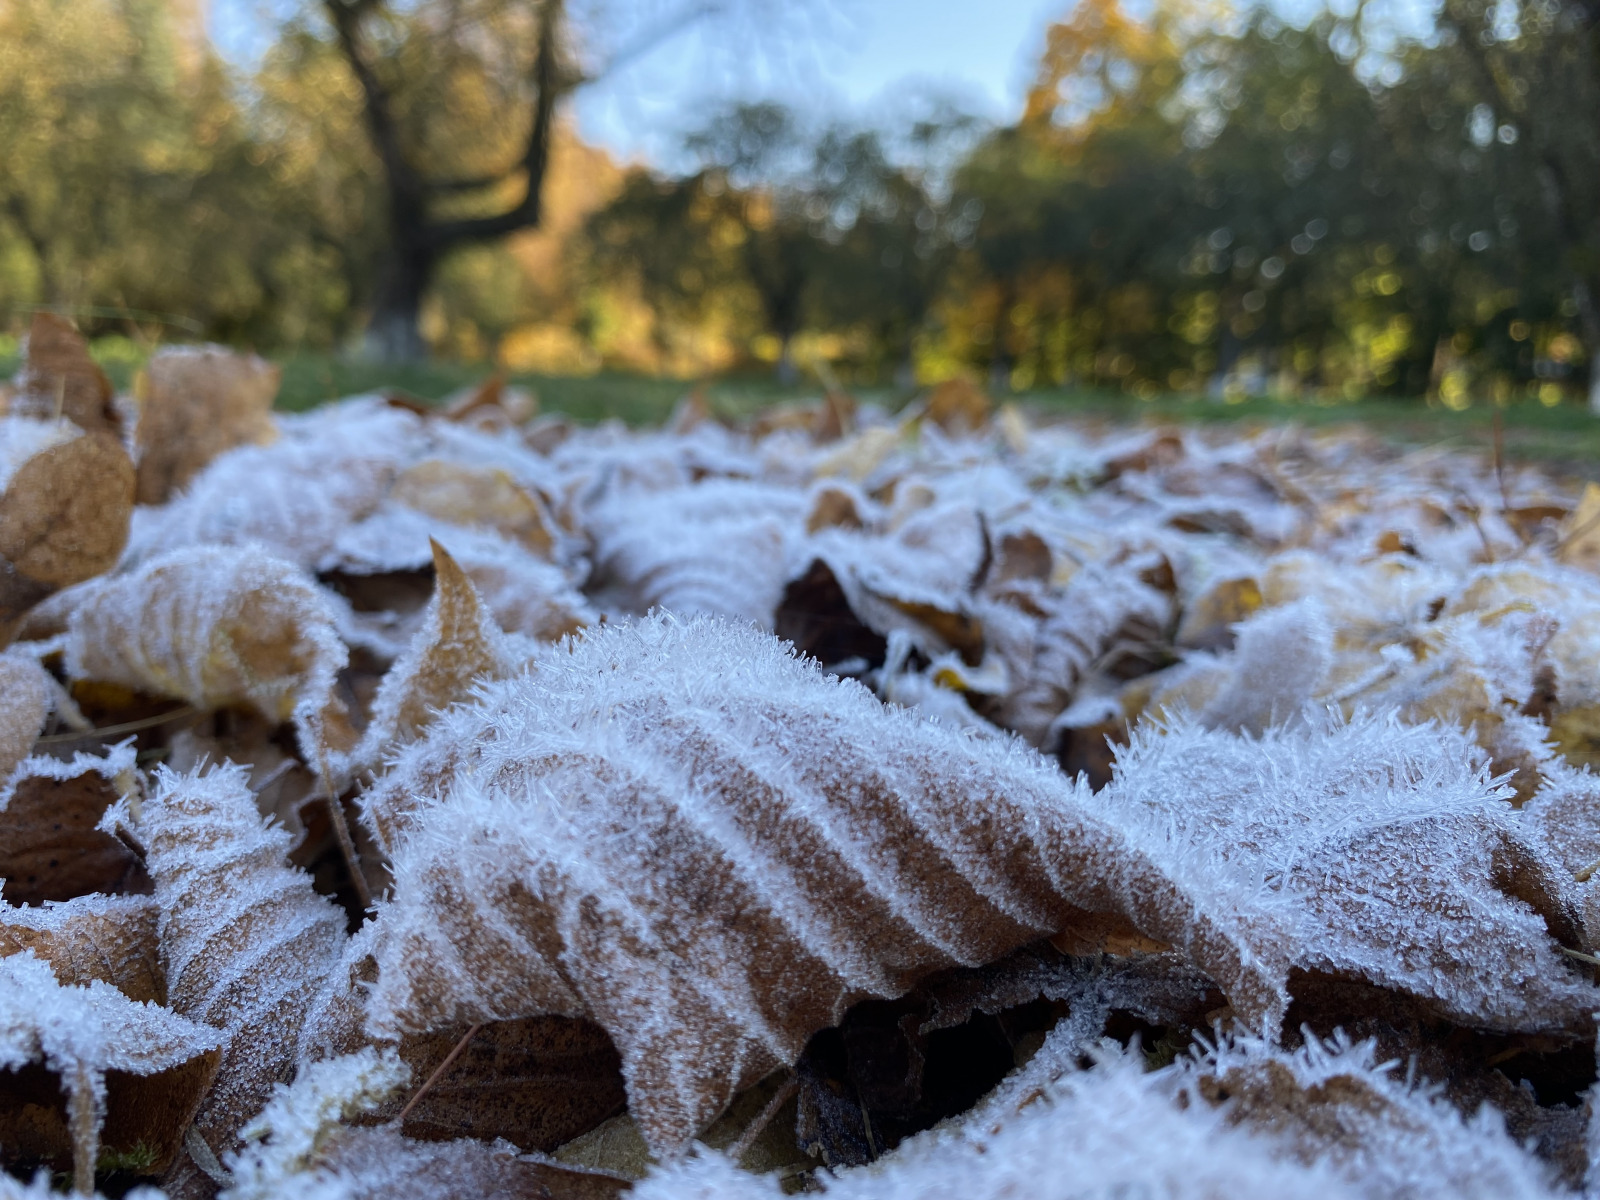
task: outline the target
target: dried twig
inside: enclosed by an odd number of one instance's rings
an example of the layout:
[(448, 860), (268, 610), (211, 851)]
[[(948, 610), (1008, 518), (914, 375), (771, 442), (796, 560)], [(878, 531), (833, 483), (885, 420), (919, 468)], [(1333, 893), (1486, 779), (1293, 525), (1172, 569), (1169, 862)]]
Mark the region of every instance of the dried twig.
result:
[(761, 1133), (786, 1103), (799, 1090), (798, 1078), (791, 1077), (778, 1090), (742, 1133), (729, 1152), (733, 1163), (740, 1164)]
[(462, 1036), (444, 1059), (412, 1096), (400, 1112), (398, 1120), (402, 1125), (406, 1118), (420, 1101), (445, 1073), (462, 1053), (475, 1035), (481, 1030), (483, 1023), (477, 1021)]

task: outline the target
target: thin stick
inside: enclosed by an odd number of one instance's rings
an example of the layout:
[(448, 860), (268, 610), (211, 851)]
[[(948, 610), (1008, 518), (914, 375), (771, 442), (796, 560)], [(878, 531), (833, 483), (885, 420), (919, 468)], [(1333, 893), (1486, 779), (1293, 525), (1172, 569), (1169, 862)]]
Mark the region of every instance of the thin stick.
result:
[(413, 1109), (423, 1097), (436, 1083), (463, 1052), (471, 1040), (482, 1027), (482, 1021), (473, 1024), (463, 1035), (445, 1058), (409, 1100), (399, 1114), (398, 1121), (402, 1124)]
[(1557, 947), (1562, 953), (1576, 960), (1595, 966), (1600, 966), (1600, 958), (1564, 947)]
[(744, 1131), (729, 1152), (732, 1160), (736, 1165), (740, 1164), (761, 1133), (787, 1101), (798, 1091), (799, 1083), (797, 1077), (791, 1077), (774, 1095)]
[(1504, 476), (1504, 430), (1501, 409), (1495, 408), (1493, 415), (1493, 427), (1494, 468), (1502, 504), (1502, 514), (1508, 514), (1511, 507)]
[(343, 810), (341, 800), (332, 785), (331, 773), (328, 767), (325, 752), (319, 746), (318, 767), (327, 803), (329, 818), (363, 912), (368, 912), (372, 906), (372, 898)]
[(184, 706), (158, 715), (124, 723), (79, 731), (42, 736), (35, 741), (42, 745), (59, 744), (98, 738), (102, 739), (140, 731), (190, 716), (198, 715), (200, 710), (192, 706)]

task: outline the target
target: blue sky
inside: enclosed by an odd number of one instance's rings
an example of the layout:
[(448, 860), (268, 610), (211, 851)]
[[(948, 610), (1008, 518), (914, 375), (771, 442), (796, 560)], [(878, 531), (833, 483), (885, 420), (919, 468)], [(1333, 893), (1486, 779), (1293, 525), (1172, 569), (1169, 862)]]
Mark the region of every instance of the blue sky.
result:
[[(834, 115), (890, 122), (914, 95), (950, 97), (975, 114), (1002, 121), (1016, 117), (1049, 20), (1062, 15), (1072, 0), (706, 0), (723, 8), (631, 59), (578, 96), (575, 109), (583, 135), (625, 157), (668, 165), (681, 136), (717, 104), (736, 98), (776, 98), (821, 119)], [(237, 61), (252, 58), (270, 37), (271, 14), (287, 0), (211, 0), (208, 27), (223, 52)], [(607, 11), (630, 19), (608, 24), (650, 28), (651, 13), (673, 14), (697, 0), (574, 0), (579, 15), (592, 28), (608, 28)]]
[(706, 19), (627, 63), (580, 95), (575, 106), (583, 135), (626, 157), (668, 161), (680, 135), (712, 107), (731, 98), (777, 98), (819, 117), (839, 114), (869, 121), (891, 120), (916, 96), (948, 96), (976, 114), (1003, 121), (1019, 115), (1026, 87), (1042, 48), (1046, 23), (1065, 12), (1069, 0), (839, 0), (829, 5), (758, 3)]

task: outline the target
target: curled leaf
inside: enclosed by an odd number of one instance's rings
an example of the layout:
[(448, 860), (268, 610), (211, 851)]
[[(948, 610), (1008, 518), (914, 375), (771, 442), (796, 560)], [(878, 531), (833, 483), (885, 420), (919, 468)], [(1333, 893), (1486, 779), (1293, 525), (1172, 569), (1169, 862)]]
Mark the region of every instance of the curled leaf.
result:
[(531, 672), (485, 689), (478, 703), (446, 712), (363, 800), (363, 812), (392, 856), (395, 892), (374, 926), (373, 1032), (419, 1032), (544, 1013), (590, 1017), (618, 1044), (634, 1117), (657, 1152), (676, 1152), (741, 1089), (798, 1053), (856, 997), (901, 995), (925, 974), (957, 964), (980, 965), (1094, 912), (1120, 914), (1143, 933), (1193, 954), (1242, 1010), (1270, 1019), (1281, 1010), (1285, 965), (1274, 966), (1270, 927), (1250, 944), (1223, 911), (1200, 911), (1094, 814), (1089, 795), (1031, 752), (1006, 742), (976, 740), (880, 704), (859, 686), (830, 679), (760, 632), (719, 622), (658, 620), (603, 628), (539, 656)]
[(68, 619), (66, 667), (73, 678), (120, 684), (150, 694), (179, 698), (201, 708), (247, 704), (274, 722), (295, 717), (304, 734), (316, 726), (330, 700), (337, 671), (344, 665), (347, 651), (335, 632), (334, 612), (322, 592), (297, 568), (252, 547), (206, 546), (175, 551), (89, 588)]
[(122, 444), (106, 432), (85, 433), (63, 420), (41, 421), (13, 417), (0, 419), (0, 645), (9, 641), (17, 623), (31, 607), (58, 590), (103, 573), (115, 565), (127, 540), (134, 495), (134, 468)]
[[(222, 1056), (217, 1078), (194, 1121), (197, 1134), (218, 1153), (232, 1147), (239, 1128), (268, 1100), (273, 1087), (298, 1060), (307, 1015), (316, 996), (338, 967), (346, 942), (344, 913), (313, 891), (309, 876), (287, 864), (288, 834), (263, 825), (242, 768), (229, 763), (201, 774), (160, 773), (139, 825), (162, 914), (160, 937), (167, 965), (169, 1001), (176, 1012), (218, 1028)], [(190, 1158), (183, 1159), (166, 1184), (178, 1196), (204, 1184)]]
[(270, 415), (282, 369), (254, 355), (236, 353), (220, 346), (166, 347), (154, 353), (145, 370), (146, 385), (135, 435), (138, 448), (137, 497), (140, 504), (160, 504), (187, 485), (214, 457), (237, 446), (270, 442), (277, 434)]
[(174, 1144), (215, 1064), (216, 1032), (152, 1004), (135, 1002), (104, 982), (95, 981), (83, 986), (62, 986), (46, 963), (27, 951), (0, 958), (0, 1070), (14, 1071), (39, 1062), (58, 1078), (66, 1098), (65, 1115), (41, 1121), (0, 1105), (0, 1138), (9, 1153), (55, 1158), (57, 1141), (68, 1141), (76, 1190), (91, 1193), (108, 1107), (108, 1074), (155, 1077), (154, 1089), (137, 1089), (116, 1107), (131, 1106), (130, 1120), (156, 1126), (161, 1141)]
[(23, 348), (23, 367), (10, 411), (16, 415), (47, 419), (65, 418), (89, 433), (106, 433), (116, 440), (122, 439), (122, 415), (115, 404), (111, 384), (102, 370), (91, 360), (85, 339), (69, 319), (47, 312), (34, 313)]
[(513, 669), (517, 658), (504, 635), (486, 611), (475, 588), (449, 552), (437, 542), (432, 542), (435, 572), (435, 592), (411, 645), (384, 677), (373, 702), (372, 719), (356, 758), (363, 764), (375, 764), (397, 746), (415, 740), (439, 711), (468, 697), (475, 684), (503, 677)]
[(0, 653), (0, 779), (7, 777), (18, 762), (25, 758), (44, 727), (49, 714), (51, 699), (48, 676), (35, 660), (16, 653)]

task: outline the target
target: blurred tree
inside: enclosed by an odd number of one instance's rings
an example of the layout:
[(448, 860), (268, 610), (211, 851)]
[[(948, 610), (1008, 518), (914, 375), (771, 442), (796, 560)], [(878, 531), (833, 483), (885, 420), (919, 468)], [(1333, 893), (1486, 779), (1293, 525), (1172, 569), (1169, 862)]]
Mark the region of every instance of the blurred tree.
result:
[(1588, 398), (1590, 409), (1600, 415), (1600, 0), (1549, 0), (1520, 4), (1466, 0), (1445, 0), (1438, 15), (1443, 36), (1436, 56), (1451, 66), (1450, 83), (1469, 89), (1473, 105), (1468, 130), (1478, 150), (1509, 148), (1515, 161), (1512, 176), (1536, 184), (1504, 191), (1501, 218), (1522, 229), (1545, 228), (1549, 235), (1588, 360)]
[(564, 61), (560, 44), (565, 0), (461, 0), (452, 4), (387, 5), (381, 0), (322, 0), (337, 47), (359, 87), (361, 114), (382, 181), (388, 233), (368, 327), (368, 349), (378, 357), (400, 360), (418, 358), (426, 351), (419, 324), (423, 298), (443, 257), (456, 247), (493, 240), (537, 224), (557, 102), (579, 79)]

